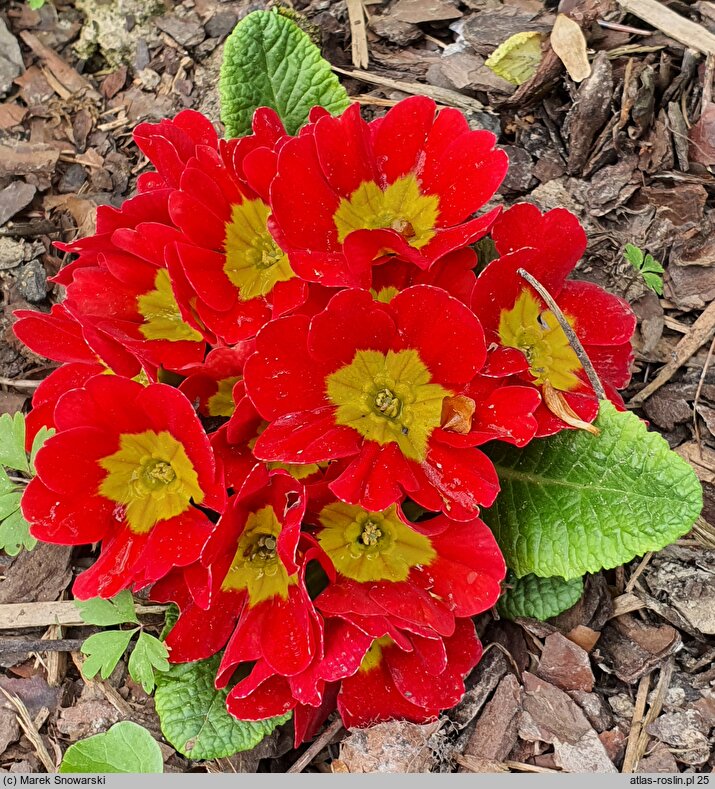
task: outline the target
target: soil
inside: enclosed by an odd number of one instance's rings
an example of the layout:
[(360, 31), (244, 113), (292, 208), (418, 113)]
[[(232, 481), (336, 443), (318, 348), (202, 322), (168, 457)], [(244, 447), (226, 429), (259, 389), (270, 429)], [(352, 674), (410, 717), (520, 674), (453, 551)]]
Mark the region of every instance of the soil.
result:
[[(715, 365), (711, 365), (715, 317), (708, 308), (715, 295), (715, 105), (711, 102), (714, 54), (685, 47), (669, 16), (656, 29), (614, 0), (562, 0), (559, 8), (541, 0), (363, 0), (367, 35), (353, 56), (348, 2), (296, 0), (294, 6), (307, 20), (349, 92), (371, 117), (416, 90), (466, 111), (471, 125), (494, 130), (512, 162), (496, 203), (533, 202), (544, 210), (562, 205), (579, 215), (590, 243), (576, 274), (628, 299), (639, 319), (633, 380), (623, 397), (695, 468), (705, 487), (705, 509), (692, 534), (660, 553), (588, 579), (583, 600), (551, 622), (499, 620), (492, 611), (477, 620), (487, 654), (470, 678), (464, 702), (427, 727), (396, 722), (353, 734), (329, 725), (298, 767), (315, 771), (711, 772), (715, 766), (715, 592)], [(243, 0), (52, 0), (36, 11), (21, 2), (0, 0), (0, 414), (28, 409), (31, 392), (54, 365), (23, 348), (10, 329), (15, 309), (47, 310), (62, 296), (49, 280), (65, 260), (52, 243), (93, 233), (96, 205), (121, 205), (148, 164), (132, 142), (131, 130), (141, 120), (158, 120), (191, 106), (219, 123), (217, 87), (223, 40), (244, 15), (268, 4)], [(105, 683), (83, 683), (70, 652), (11, 652), (8, 641), (66, 638), (69, 650), (92, 629), (54, 626), (5, 630), (0, 638), (0, 687), (22, 699), (39, 733), (34, 739), (21, 729), (11, 705), (0, 706), (0, 769), (16, 772), (47, 771), (37, 737), (54, 765), (69, 744), (127, 718), (146, 725), (162, 743), (166, 771), (284, 772), (297, 762), (308, 746), (294, 751), (285, 730), (250, 752), (211, 762), (189, 762), (163, 741), (151, 698), (130, 680), (123, 662)], [(62, 600), (88, 553), (42, 545), (30, 553), (1, 558), (0, 604)], [(571, 28), (555, 54), (548, 43), (535, 76), (517, 88), (484, 65), (494, 48), (516, 32), (553, 30), (559, 11), (573, 19), (584, 33), (589, 55)], [(663, 295), (654, 293), (623, 255), (628, 242), (646, 251), (665, 266)], [(715, 4), (673, 0), (666, 5), (708, 35), (715, 33)]]

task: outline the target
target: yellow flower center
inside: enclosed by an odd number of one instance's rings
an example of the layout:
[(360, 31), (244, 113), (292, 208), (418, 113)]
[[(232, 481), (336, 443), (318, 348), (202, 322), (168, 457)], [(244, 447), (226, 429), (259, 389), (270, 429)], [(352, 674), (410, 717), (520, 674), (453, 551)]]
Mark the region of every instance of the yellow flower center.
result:
[(390, 303), (393, 298), (398, 294), (399, 290), (393, 286), (386, 286), (388, 287), (381, 288), (379, 292), (372, 288), (370, 292), (375, 300), (382, 303)]
[(452, 394), (440, 385), (431, 383), (431, 374), (414, 349), (384, 353), (369, 350), (357, 351), (352, 362), (331, 374), (326, 381), (328, 398), (337, 406), (336, 421), (340, 424), (354, 428), (366, 439), (382, 444), (396, 442), (405, 456), (421, 462), (426, 455), (428, 440), (433, 430), (440, 425), (443, 398)]
[(231, 282), (238, 289), (239, 299), (243, 301), (268, 295), (278, 282), (287, 281), (295, 276), (287, 256), (275, 242), (267, 226), (267, 221), (270, 211), (269, 207), (258, 198), (233, 205), (231, 222), (226, 226), (224, 271)]
[(383, 190), (375, 182), (369, 181), (363, 182), (348, 199), (343, 198), (333, 218), (338, 232), (338, 238), (341, 244), (350, 232), (362, 229), (391, 229), (399, 232), (413, 248), (422, 248), (435, 236), (435, 226), (439, 212), (439, 200), (437, 196), (421, 194), (419, 183), (414, 173), (399, 178)]
[(297, 582), (297, 575), (289, 576), (277, 553), (277, 540), (281, 530), (281, 525), (272, 507), (268, 505), (249, 515), (244, 530), (240, 537), (234, 558), (221, 586), (223, 591), (236, 591), (247, 590), (250, 606), (275, 597), (287, 599), (289, 586)]
[(153, 290), (137, 297), (137, 309), (144, 319), (139, 331), (146, 339), (153, 340), (184, 341), (201, 341), (203, 336), (183, 320), (171, 286), (169, 275), (166, 269), (158, 269), (155, 279)]
[[(550, 310), (542, 311), (540, 302), (529, 292), (523, 290), (511, 310), (502, 310), (499, 325), (499, 336), (503, 345), (521, 350), (527, 358), (531, 373), (537, 385), (543, 385), (548, 382), (555, 390), (568, 391), (574, 389), (579, 385), (579, 379), (574, 373), (581, 369), (581, 365), (563, 330)], [(568, 323), (573, 326), (575, 322), (573, 318), (566, 316)]]
[(361, 673), (368, 672), (378, 667), (382, 659), (382, 655), (383, 649), (393, 643), (392, 637), (384, 636), (376, 639), (365, 654), (358, 670)]
[(229, 417), (234, 413), (235, 407), (235, 402), (233, 396), (233, 386), (241, 379), (238, 376), (221, 379), (218, 383), (218, 387), (216, 393), (207, 399), (207, 409), (210, 416), (215, 417)]
[(112, 455), (100, 459), (99, 464), (108, 473), (99, 486), (98, 493), (125, 508), (125, 517), (130, 529), (135, 533), (142, 534), (149, 532), (157, 522), (175, 517), (189, 509), (192, 498), (197, 504), (203, 500), (204, 494), (199, 486), (196, 472), (182, 445), (167, 431), (157, 432), (149, 430), (141, 433), (120, 435), (120, 449)]
[(321, 529), (317, 539), (339, 573), (358, 582), (367, 582), (385, 580), (397, 582), (406, 580), (412, 567), (430, 564), (437, 554), (428, 538), (405, 525), (398, 516), (395, 504), (384, 512), (372, 513), (355, 506), (339, 502), (334, 502), (324, 507), (319, 516)]

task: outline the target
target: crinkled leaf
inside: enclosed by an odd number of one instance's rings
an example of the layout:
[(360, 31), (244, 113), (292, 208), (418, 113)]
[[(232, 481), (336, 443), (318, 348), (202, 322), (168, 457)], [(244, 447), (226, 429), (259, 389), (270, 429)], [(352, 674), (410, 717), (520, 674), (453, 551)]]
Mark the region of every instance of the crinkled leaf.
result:
[(538, 32), (520, 32), (513, 35), (497, 47), (486, 60), (484, 65), (491, 69), (497, 75), (515, 85), (521, 85), (533, 77), (541, 61), (542, 54), (541, 49), (542, 35)]
[(111, 674), (126, 650), (133, 635), (137, 632), (138, 628), (130, 630), (115, 630), (97, 633), (86, 639), (81, 648), (82, 653), (87, 656), (82, 666), (82, 672), (86, 679), (92, 679), (98, 672), (104, 680)]
[(267, 106), (277, 111), (289, 133), (294, 134), (307, 120), (310, 109), (314, 106), (322, 106), (332, 113), (338, 113), (346, 109), (349, 102), (345, 91), (332, 71), (329, 63), (322, 58), (320, 51), (310, 39), (294, 22), (274, 11), (255, 11), (239, 22), (225, 45), (219, 85), (222, 120), (229, 138), (250, 134), (253, 113), (258, 107)]
[(43, 426), (36, 434), (32, 444), (30, 455), (30, 463), (31, 473), (35, 475), (35, 459), (38, 452), (48, 438), (55, 434), (55, 429)]
[(0, 465), (23, 472), (28, 473), (29, 469), (28, 459), (25, 450), (25, 428), (24, 415), (17, 413), (12, 417), (8, 414), (0, 415)]
[(555, 616), (573, 606), (580, 598), (583, 592), (583, 579), (579, 577), (569, 580), (557, 577), (543, 578), (530, 574), (519, 579), (510, 574), (508, 581), (510, 587), (499, 600), (498, 607), (499, 613), (506, 618), (513, 619), (520, 617), (528, 617), (545, 620)]
[(112, 598), (104, 599), (97, 597), (82, 601), (78, 599), (74, 601), (82, 619), (86, 623), (104, 627), (127, 623), (139, 623), (132, 595), (129, 590), (124, 590)]
[(113, 725), (107, 732), (93, 736), (72, 745), (66, 751), (59, 768), (59, 773), (163, 773), (163, 760), (161, 750), (157, 742), (145, 728), (130, 721), (123, 721)]
[(3, 506), (3, 499), (8, 499), (11, 503), (14, 497), (17, 507), (6, 516), (1, 516), (0, 527), (0, 548), (10, 555), (15, 556), (23, 549), (30, 551), (37, 545), (37, 540), (30, 535), (29, 526), (20, 509), (20, 503), (21, 493), (0, 495), (0, 510)]
[(139, 683), (147, 694), (151, 693), (155, 686), (155, 671), (162, 672), (168, 671), (170, 667), (168, 660), (168, 651), (166, 647), (161, 641), (145, 632), (141, 632), (128, 661), (128, 668), (130, 675), (135, 682)]
[(169, 671), (158, 675), (155, 703), (163, 734), (176, 750), (191, 759), (200, 760), (224, 757), (253, 748), (279, 725), (290, 718), (290, 713), (282, 716), (259, 721), (238, 721), (227, 713), (225, 705), (228, 689), (217, 690), (213, 685), (220, 658), (220, 654), (209, 659), (186, 664), (172, 665)]
[(674, 453), (660, 434), (648, 432), (644, 423), (631, 412), (618, 412), (610, 402), (602, 402), (596, 424), (601, 432), (597, 437), (580, 430), (567, 430), (549, 438), (533, 441), (522, 450), (503, 444), (494, 444), (487, 450), (499, 474), (502, 490), (494, 505), (483, 513), (503, 552), (508, 565), (519, 578), (530, 573), (544, 577), (559, 576), (568, 579), (619, 566), (648, 551), (657, 551), (688, 532), (702, 509), (702, 489), (691, 466)]
[(170, 603), (167, 608), (165, 614), (165, 622), (159, 637), (161, 641), (165, 641), (168, 635), (178, 620), (181, 611), (175, 603)]

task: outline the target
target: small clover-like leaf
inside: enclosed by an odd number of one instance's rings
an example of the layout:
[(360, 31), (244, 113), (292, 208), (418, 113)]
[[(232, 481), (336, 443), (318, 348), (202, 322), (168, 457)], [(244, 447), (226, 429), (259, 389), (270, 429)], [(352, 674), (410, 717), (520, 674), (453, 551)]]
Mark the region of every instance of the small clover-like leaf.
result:
[(155, 671), (164, 672), (169, 670), (168, 653), (167, 647), (158, 639), (142, 631), (129, 658), (128, 667), (130, 675), (135, 682), (139, 683), (147, 694), (151, 693), (155, 686)]
[(35, 468), (35, 460), (37, 453), (48, 438), (55, 434), (55, 429), (42, 426), (35, 436), (33, 440), (30, 455), (30, 468), (33, 475), (36, 473)]
[(255, 721), (238, 721), (226, 711), (226, 700), (228, 689), (216, 689), (213, 682), (222, 656), (217, 655), (212, 658), (192, 663), (172, 665), (169, 671), (158, 675), (155, 703), (163, 734), (176, 750), (195, 761), (226, 757), (255, 747), (279, 725), (290, 718), (291, 713), (278, 717)]
[(82, 673), (86, 679), (92, 679), (98, 672), (104, 680), (111, 674), (126, 650), (132, 637), (139, 630), (136, 628), (131, 630), (115, 630), (97, 633), (86, 639), (81, 648), (82, 653), (87, 656), (82, 666)]
[(542, 35), (538, 32), (527, 31), (514, 34), (493, 51), (484, 64), (498, 76), (515, 85), (521, 85), (533, 77), (541, 61), (542, 55), (541, 47)]
[(294, 134), (307, 121), (310, 109), (314, 106), (322, 106), (332, 113), (338, 113), (346, 109), (349, 104), (347, 94), (313, 42), (293, 21), (275, 11), (259, 11), (247, 15), (236, 27), (225, 43), (219, 86), (221, 106), (221, 118), (225, 125), (227, 138), (239, 137), (250, 133), (253, 113), (258, 108), (264, 106), (273, 108), (279, 115), (289, 133)]
[(37, 540), (31, 536), (28, 523), (25, 519), (20, 509), (20, 502), (21, 493), (0, 495), (0, 509), (4, 508), (3, 499), (7, 499), (11, 508), (14, 499), (16, 507), (6, 515), (0, 517), (0, 549), (4, 550), (9, 556), (16, 556), (23, 548), (30, 552), (37, 544)]
[(124, 590), (111, 599), (93, 598), (84, 601), (80, 600), (74, 601), (82, 619), (85, 623), (104, 627), (127, 623), (139, 623), (131, 591)]
[(556, 616), (574, 605), (580, 598), (583, 592), (583, 579), (579, 577), (568, 581), (558, 577), (543, 578), (530, 574), (519, 579), (510, 574), (508, 581), (510, 587), (498, 601), (498, 610), (501, 615), (510, 619), (521, 617), (528, 617), (543, 620)]
[(650, 432), (634, 413), (618, 411), (610, 402), (603, 401), (595, 424), (601, 432), (597, 437), (581, 430), (565, 431), (549, 438), (534, 440), (522, 450), (497, 442), (487, 449), (501, 482), (501, 492), (493, 506), (482, 513), (495, 535), (508, 565), (518, 577), (533, 573), (542, 577), (558, 576), (568, 579), (619, 566), (646, 552), (659, 550), (688, 532), (702, 509), (702, 488), (691, 466), (674, 453), (660, 435)]
[(59, 768), (59, 773), (163, 773), (163, 759), (159, 745), (145, 728), (131, 721), (123, 721), (113, 725), (107, 732), (90, 737), (73, 744), (66, 751)]
[(640, 272), (646, 285), (658, 295), (663, 295), (663, 282), (662, 275), (665, 271), (661, 263), (653, 258), (651, 254), (646, 254), (640, 249), (631, 244), (626, 244), (624, 250), (624, 257), (634, 268)]
[(627, 242), (624, 249), (624, 255), (627, 261), (639, 271), (644, 261), (644, 254), (642, 250), (634, 245)]
[(0, 415), (0, 465), (25, 473), (29, 473), (30, 469), (25, 448), (25, 428), (24, 415), (17, 413), (12, 417), (8, 414)]

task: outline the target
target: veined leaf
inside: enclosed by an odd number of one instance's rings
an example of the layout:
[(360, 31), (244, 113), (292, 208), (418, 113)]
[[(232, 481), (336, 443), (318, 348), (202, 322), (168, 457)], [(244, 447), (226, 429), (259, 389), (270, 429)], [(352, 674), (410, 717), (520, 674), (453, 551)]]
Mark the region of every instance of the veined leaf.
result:
[(172, 665), (169, 671), (158, 675), (155, 703), (164, 736), (180, 753), (192, 759), (201, 760), (219, 758), (254, 748), (279, 725), (289, 719), (291, 714), (259, 721), (238, 721), (227, 713), (226, 706), (227, 689), (217, 690), (214, 686), (214, 680), (221, 656), (217, 655), (209, 659), (186, 664)]
[(631, 412), (618, 412), (610, 402), (602, 402), (596, 424), (601, 431), (599, 436), (569, 429), (549, 438), (533, 441), (523, 449), (495, 443), (487, 450), (498, 471), (502, 490), (494, 505), (482, 515), (494, 532), (508, 565), (519, 578), (532, 573), (544, 577), (559, 576), (568, 580), (606, 568), (619, 566), (648, 551), (657, 551), (688, 532), (702, 509), (702, 489), (691, 466), (670, 450), (662, 436), (648, 431), (644, 423)]
[(551, 618), (572, 607), (580, 598), (583, 593), (583, 578), (576, 578), (567, 581), (558, 577), (543, 578), (530, 574), (518, 579), (511, 574), (507, 581), (511, 586), (498, 601), (499, 614), (512, 620), (521, 617), (529, 617), (544, 620)]
[(59, 773), (163, 773), (163, 760), (161, 750), (158, 744), (146, 729), (130, 721), (123, 721), (113, 725), (107, 732), (93, 736), (75, 743), (68, 748), (59, 767)]
[(293, 21), (274, 11), (254, 11), (240, 21), (226, 42), (219, 84), (221, 116), (229, 138), (250, 134), (253, 113), (260, 106), (272, 107), (280, 116), (288, 132), (294, 134), (307, 120), (310, 109), (314, 106), (322, 106), (332, 113), (339, 113), (348, 107), (348, 97), (328, 63), (323, 59), (319, 50), (306, 34)]

